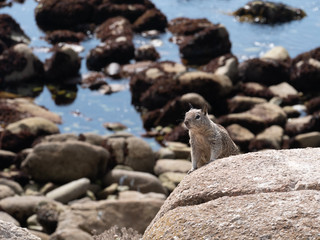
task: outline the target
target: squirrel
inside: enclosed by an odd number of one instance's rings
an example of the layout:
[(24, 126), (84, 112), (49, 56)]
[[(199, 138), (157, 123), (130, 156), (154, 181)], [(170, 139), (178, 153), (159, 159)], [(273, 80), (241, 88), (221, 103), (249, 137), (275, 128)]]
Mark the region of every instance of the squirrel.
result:
[(239, 149), (230, 137), (227, 131), (224, 127), (220, 125), (215, 123), (209, 119), (208, 113), (207, 106), (205, 106), (201, 109), (193, 109), (190, 104), (191, 109), (185, 114), (184, 124), (189, 131), (191, 150), (191, 155), (192, 167), (188, 174), (201, 167), (217, 159), (239, 154)]

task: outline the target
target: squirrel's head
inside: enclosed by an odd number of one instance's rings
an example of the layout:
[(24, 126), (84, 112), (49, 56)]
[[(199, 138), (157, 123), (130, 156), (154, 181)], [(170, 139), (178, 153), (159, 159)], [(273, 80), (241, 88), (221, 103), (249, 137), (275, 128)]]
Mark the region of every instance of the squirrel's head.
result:
[(205, 126), (210, 126), (210, 120), (208, 116), (208, 114), (207, 107), (205, 106), (201, 109), (195, 109), (191, 108), (185, 115), (184, 124), (186, 127), (186, 128), (190, 130), (191, 129), (203, 128)]

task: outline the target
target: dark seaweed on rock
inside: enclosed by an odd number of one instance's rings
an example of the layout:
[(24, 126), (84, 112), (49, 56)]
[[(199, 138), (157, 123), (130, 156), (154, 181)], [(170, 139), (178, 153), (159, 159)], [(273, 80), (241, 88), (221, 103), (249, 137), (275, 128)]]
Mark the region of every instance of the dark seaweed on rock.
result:
[(243, 21), (264, 24), (272, 24), (288, 22), (294, 20), (299, 20), (306, 16), (306, 14), (303, 10), (298, 8), (294, 8), (284, 4), (267, 1), (250, 1), (245, 6), (240, 8), (233, 13), (234, 17), (235, 15), (239, 21)]

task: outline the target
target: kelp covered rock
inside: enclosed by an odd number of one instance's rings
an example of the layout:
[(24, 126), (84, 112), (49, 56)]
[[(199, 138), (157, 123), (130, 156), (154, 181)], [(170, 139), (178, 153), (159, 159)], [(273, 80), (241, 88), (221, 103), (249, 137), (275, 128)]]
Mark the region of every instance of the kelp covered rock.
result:
[(294, 20), (299, 20), (306, 16), (306, 14), (303, 10), (298, 8), (294, 8), (284, 4), (267, 1), (250, 1), (245, 6), (240, 8), (233, 13), (234, 17), (235, 15), (239, 21), (244, 21), (263, 24), (273, 24), (287, 22)]

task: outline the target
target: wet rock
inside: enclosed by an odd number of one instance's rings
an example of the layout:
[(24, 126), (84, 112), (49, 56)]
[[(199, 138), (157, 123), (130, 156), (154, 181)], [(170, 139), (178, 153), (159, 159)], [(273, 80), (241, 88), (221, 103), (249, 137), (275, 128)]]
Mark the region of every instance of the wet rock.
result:
[(39, 59), (35, 56), (30, 48), (25, 44), (21, 43), (17, 44), (3, 52), (0, 59), (0, 82), (4, 82), (8, 84), (12, 84), (26, 82), (30, 81), (37, 82), (41, 81), (44, 73), (43, 65)]
[(2, 148), (8, 150), (15, 152), (30, 147), (35, 139), (41, 136), (43, 136), (58, 133), (59, 131), (58, 127), (52, 122), (44, 118), (40, 117), (30, 117), (10, 124), (6, 127), (3, 135), (2, 142)]
[(211, 60), (209, 63), (201, 67), (202, 71), (214, 73), (219, 75), (224, 75), (228, 76), (234, 83), (236, 81), (238, 74), (238, 61), (237, 57), (229, 53)]
[(147, 61), (145, 60), (155, 61), (159, 59), (160, 57), (159, 53), (156, 50), (154, 46), (150, 45), (143, 45), (135, 50), (135, 60), (138, 61)]
[(170, 172), (187, 173), (191, 168), (191, 162), (187, 160), (179, 159), (158, 159), (154, 168), (154, 171), (156, 175), (159, 175), (166, 172)]
[(249, 149), (251, 151), (255, 151), (265, 149), (279, 149), (282, 147), (282, 143), (284, 131), (281, 127), (276, 125), (272, 125), (264, 130), (264, 131), (260, 133), (250, 142)]
[(88, 23), (92, 18), (94, 11), (93, 1), (77, 0), (66, 1), (52, 0), (40, 0), (35, 10), (35, 18), (38, 26), (44, 30), (59, 29), (70, 29), (74, 28), (78, 25)]
[(264, 103), (268, 102), (265, 99), (256, 97), (238, 96), (238, 95), (230, 99), (228, 99), (228, 108), (230, 113), (239, 112), (241, 112), (249, 110), (253, 107), (258, 104)]
[(219, 123), (223, 125), (228, 125), (236, 123), (246, 128), (255, 133), (260, 131), (267, 127), (273, 125), (277, 125), (282, 126), (287, 122), (287, 117), (283, 110), (278, 106), (274, 104), (268, 103), (264, 103), (253, 106), (253, 108), (245, 112), (239, 113), (235, 113), (220, 117), (218, 120)]
[(25, 228), (21, 228), (13, 224), (14, 223), (7, 222), (0, 220), (0, 229), (1, 229), (0, 233), (0, 237), (1, 239), (14, 240), (40, 240), (40, 238), (32, 234)]
[(26, 118), (31, 117), (41, 117), (51, 121), (55, 123), (61, 123), (62, 121), (60, 116), (54, 113), (49, 111), (45, 108), (37, 105), (34, 102), (24, 98), (16, 98), (14, 99), (0, 99), (0, 118), (1, 122), (7, 125)]
[(316, 48), (308, 52), (301, 54), (297, 56), (292, 60), (291, 71), (291, 79), (290, 83), (299, 90), (304, 91), (313, 91), (319, 89), (320, 77), (320, 48)]
[(46, 196), (47, 197), (56, 201), (63, 203), (67, 203), (80, 197), (84, 195), (89, 188), (90, 180), (86, 178), (82, 178), (74, 181), (72, 181), (53, 190), (47, 193)]
[[(32, 177), (35, 181), (45, 182), (66, 183), (81, 178), (86, 177), (91, 179), (95, 179), (105, 173), (110, 156), (109, 152), (103, 148), (79, 141), (69, 141), (62, 143), (57, 142), (47, 143), (41, 143), (35, 147), (33, 150), (22, 163), (22, 168), (26, 170)], [(65, 159), (69, 159), (69, 161), (65, 161)], [(49, 169), (48, 166), (52, 166)]]
[(298, 91), (289, 84), (286, 82), (284, 82), (279, 84), (271, 86), (269, 88), (273, 95), (282, 99), (283, 103), (288, 104), (293, 104), (298, 102), (299, 98), (299, 96)]
[(306, 102), (306, 106), (308, 113), (312, 114), (312, 113), (320, 111), (320, 97), (315, 97)]
[(297, 118), (289, 118), (285, 126), (285, 132), (290, 136), (296, 135), (302, 133), (310, 132), (311, 131), (315, 131), (319, 129), (320, 127), (320, 121), (319, 116), (315, 115), (306, 115), (308, 116)]
[(139, 32), (151, 30), (157, 30), (163, 32), (164, 32), (167, 25), (168, 24), (166, 16), (158, 9), (154, 8), (148, 10), (142, 14), (139, 18), (137, 18), (133, 24), (133, 29), (137, 32)]
[(253, 58), (255, 59), (250, 59), (243, 62), (239, 64), (239, 77), (241, 81), (246, 82), (256, 82), (270, 86), (271, 85), (278, 84), (282, 82), (288, 82), (290, 79), (290, 66), (288, 63), (275, 60), (271, 59), (265, 59)]
[(8, 167), (13, 164), (14, 164), (15, 160), (17, 156), (15, 153), (9, 151), (1, 150), (0, 151), (0, 169), (3, 169)]
[(120, 16), (118, 17), (110, 18), (100, 25), (95, 31), (96, 37), (102, 40), (103, 41), (112, 40), (122, 36), (125, 36), (128, 40), (128, 41), (132, 40), (133, 36), (133, 33), (130, 22), (125, 18)]
[(316, 147), (320, 147), (320, 132), (307, 132), (309, 133), (298, 134), (298, 135), (294, 137), (294, 142), (292, 147), (297, 147), (304, 148), (311, 147), (315, 148)]
[(45, 40), (52, 44), (57, 44), (62, 42), (69, 43), (78, 43), (82, 41), (86, 38), (86, 35), (84, 33), (80, 32), (75, 32), (68, 30), (56, 30), (49, 33), (45, 36)]
[(254, 139), (255, 135), (250, 131), (247, 129), (243, 127), (238, 124), (232, 124), (226, 128), (231, 138), (240, 148), (242, 150), (246, 151), (248, 148), (250, 141)]
[(271, 59), (281, 61), (288, 61), (290, 60), (290, 56), (288, 52), (284, 47), (280, 46), (275, 46), (277, 47), (274, 47), (264, 54), (261, 58), (264, 59)]
[(79, 76), (79, 72), (81, 64), (81, 60), (77, 53), (71, 48), (67, 46), (64, 46), (60, 48), (57, 48), (54, 52), (53, 56), (49, 59), (46, 60), (45, 65), (45, 69), (46, 79), (52, 82), (60, 83), (65, 81), (66, 79)]
[(21, 223), (22, 223), (27, 220), (27, 218), (34, 214), (35, 214), (36, 210), (37, 207), (40, 202), (53, 201), (43, 196), (11, 196), (13, 197), (8, 197), (4, 199), (0, 200), (0, 205), (1, 209), (9, 214), (16, 219)]
[(0, 220), (5, 222), (9, 222), (12, 223), (17, 226), (20, 227), (20, 223), (10, 215), (5, 212), (1, 211), (0, 212)]
[[(4, 48), (8, 48), (13, 46), (19, 43), (23, 43), (28, 44), (30, 43), (30, 39), (24, 32), (19, 25), (10, 15), (6, 14), (0, 14), (0, 41), (4, 44)], [(0, 51), (1, 55), (2, 51)]]
[(123, 64), (128, 63), (130, 59), (134, 58), (134, 46), (132, 40), (124, 36), (119, 37), (111, 40), (108, 40), (102, 43), (95, 48), (91, 50), (87, 58), (87, 66), (90, 70), (94, 70), (98, 71), (109, 64), (113, 62), (118, 62), (116, 63)]
[(269, 99), (273, 97), (274, 96), (270, 90), (270, 89), (263, 85), (255, 82), (248, 82), (246, 83), (242, 83), (240, 87), (242, 92), (247, 96), (255, 97), (259, 97)]
[[(318, 206), (319, 193), (317, 190), (319, 186), (318, 180), (319, 174), (317, 170), (320, 163), (319, 159), (320, 149), (316, 148), (310, 149), (280, 150), (269, 150), (261, 152), (244, 154), (217, 160), (197, 170), (183, 179), (179, 185), (167, 199), (154, 219), (145, 232), (143, 239), (170, 239), (175, 236), (182, 239), (204, 239), (214, 235), (219, 238), (227, 238), (231, 239), (242, 238), (261, 238), (266, 235), (270, 238), (286, 238), (290, 239), (317, 236), (318, 232), (316, 230), (319, 223), (314, 221)], [(304, 225), (306, 221), (315, 225)], [(280, 230), (275, 232), (275, 227)]]
[(133, 171), (115, 169), (113, 170), (112, 170), (105, 176), (103, 180), (103, 184), (106, 186), (110, 185), (114, 183), (119, 183), (120, 185), (124, 185), (129, 186), (130, 190), (135, 190), (139, 191), (143, 193), (153, 192), (167, 194), (167, 193), (166, 189), (162, 186), (160, 181), (153, 175), (148, 173)]
[(107, 18), (111, 17), (122, 16), (129, 20), (132, 23), (149, 9), (155, 8), (154, 4), (151, 1), (147, 0), (122, 1), (107, 0), (103, 0), (97, 7), (94, 19), (96, 23), (103, 22)]
[(250, 1), (245, 6), (240, 8), (233, 13), (234, 17), (235, 15), (239, 21), (243, 21), (264, 24), (272, 24), (288, 22), (294, 20), (299, 20), (305, 17), (306, 13), (302, 9), (296, 8), (286, 5), (282, 3), (277, 3), (269, 1)]
[(105, 145), (111, 154), (112, 161), (119, 165), (119, 164), (123, 165), (128, 166), (135, 170), (135, 171), (152, 172), (155, 162), (155, 156), (151, 148), (148, 143), (141, 139), (133, 136), (122, 136), (117, 134), (109, 136), (106, 140)]
[(84, 203), (74, 204), (71, 205), (72, 210), (61, 213), (59, 219), (58, 227), (56, 233), (61, 233), (70, 229), (76, 229), (90, 233), (95, 230), (95, 234), (99, 234), (115, 225), (122, 227), (132, 228), (142, 233), (159, 210), (164, 201), (161, 199), (146, 198), (144, 199), (112, 200), (90, 201)]

